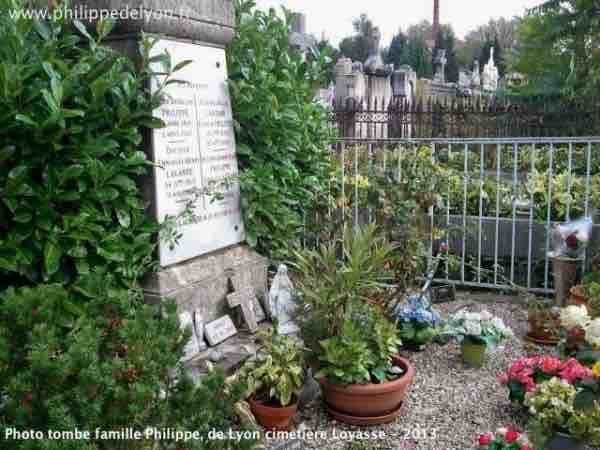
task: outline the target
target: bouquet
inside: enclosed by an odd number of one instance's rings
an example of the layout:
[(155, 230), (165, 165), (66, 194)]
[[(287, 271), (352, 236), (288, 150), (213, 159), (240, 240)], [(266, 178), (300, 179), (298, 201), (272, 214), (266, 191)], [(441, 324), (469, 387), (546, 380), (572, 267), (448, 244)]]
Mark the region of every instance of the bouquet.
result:
[(478, 442), (477, 450), (532, 450), (524, 436), (524, 435), (513, 429), (501, 428), (496, 431), (496, 434), (490, 432), (480, 435)]
[(392, 314), (393, 318), (397, 321), (400, 332), (400, 336), (404, 344), (417, 349), (431, 341), (438, 333), (438, 329), (442, 323), (442, 321), (438, 313), (432, 309), (430, 301), (425, 295), (417, 294), (410, 295), (406, 303), (398, 305), (394, 310)]
[(465, 341), (474, 344), (484, 344), (487, 346), (498, 344), (505, 339), (513, 337), (514, 335), (511, 329), (505, 325), (502, 319), (494, 316), (486, 310), (479, 313), (469, 312), (466, 310), (461, 310), (451, 317), (442, 335), (457, 339), (461, 343)]
[(506, 373), (500, 376), (500, 382), (508, 387), (510, 391), (510, 400), (521, 404), (524, 402), (526, 393), (535, 391), (539, 384), (550, 380), (555, 377), (557, 377), (572, 385), (579, 381), (589, 379), (593, 377), (592, 371), (588, 368), (582, 365), (575, 359), (571, 358), (564, 362), (557, 358), (546, 356), (537, 356), (528, 358), (524, 357), (519, 359), (512, 364)]
[(592, 232), (593, 222), (591, 218), (587, 217), (578, 220), (558, 225), (552, 230), (553, 249), (550, 253), (549, 257), (561, 257), (577, 259), (581, 259), (588, 245)]

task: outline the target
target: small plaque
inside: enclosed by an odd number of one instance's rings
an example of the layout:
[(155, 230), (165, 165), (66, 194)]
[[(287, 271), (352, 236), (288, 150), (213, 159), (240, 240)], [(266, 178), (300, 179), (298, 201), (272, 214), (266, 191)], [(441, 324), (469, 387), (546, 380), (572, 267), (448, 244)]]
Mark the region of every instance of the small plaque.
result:
[(204, 332), (205, 336), (210, 346), (214, 346), (237, 334), (237, 330), (228, 314), (218, 319), (204, 325)]

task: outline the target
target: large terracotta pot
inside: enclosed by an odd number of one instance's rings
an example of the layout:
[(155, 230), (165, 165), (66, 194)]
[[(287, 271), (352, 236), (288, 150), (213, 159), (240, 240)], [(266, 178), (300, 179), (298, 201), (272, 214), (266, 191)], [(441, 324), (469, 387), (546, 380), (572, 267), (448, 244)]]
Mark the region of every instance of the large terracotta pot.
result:
[(322, 378), (320, 382), (324, 399), (328, 406), (336, 411), (352, 417), (384, 417), (398, 410), (401, 406), (406, 392), (414, 377), (415, 370), (406, 359), (396, 356), (392, 358), (394, 365), (402, 368), (405, 372), (401, 378), (391, 381), (379, 384), (353, 385), (335, 385)]
[(587, 305), (587, 299), (584, 287), (580, 285), (571, 288), (570, 291), (569, 303), (573, 305)]
[(280, 407), (268, 406), (255, 399), (249, 399), (250, 408), (260, 425), (267, 430), (274, 431), (288, 431), (291, 420), (296, 414), (298, 405), (297, 401), (286, 407)]

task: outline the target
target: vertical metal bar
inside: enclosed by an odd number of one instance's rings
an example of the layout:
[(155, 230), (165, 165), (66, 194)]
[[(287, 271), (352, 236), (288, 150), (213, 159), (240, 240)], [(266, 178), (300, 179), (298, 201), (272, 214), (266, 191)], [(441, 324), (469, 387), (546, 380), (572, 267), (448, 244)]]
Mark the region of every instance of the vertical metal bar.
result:
[(469, 183), (468, 162), (468, 145), (466, 142), (464, 145), (464, 174), (463, 178), (464, 182), (463, 212), (463, 233), (462, 250), (461, 273), (461, 282), (464, 283), (465, 281), (465, 269), (466, 247), (467, 211), (468, 181)]
[[(430, 258), (433, 258), (433, 252), (434, 232), (434, 228), (435, 224), (434, 217), (434, 207), (433, 205), (429, 207), (430, 223), (430, 247), (429, 252)], [(431, 160), (435, 165), (436, 144), (432, 142), (431, 145), (432, 154), (431, 156)]]
[(401, 183), (402, 181), (402, 156), (403, 154), (401, 145), (398, 145), (397, 149), (398, 155), (398, 169), (397, 167), (398, 173), (397, 171), (398, 179), (398, 183)]
[[(372, 171), (373, 159), (373, 142), (369, 142), (368, 147), (368, 161), (369, 173), (373, 172)], [(370, 204), (367, 205), (368, 211), (368, 220), (371, 225), (373, 222), (373, 218), (372, 209)]]
[(341, 184), (342, 214), (342, 225), (343, 237), (346, 233), (346, 220), (345, 211), (346, 207), (345, 186), (345, 142), (342, 142), (340, 147), (341, 153), (340, 157), (341, 159)]
[(570, 142), (568, 148), (568, 164), (567, 187), (567, 194), (566, 217), (567, 222), (571, 220), (571, 202), (572, 180), (572, 164), (573, 144), (574, 143)]
[(478, 249), (477, 281), (479, 283), (481, 283), (481, 275), (482, 253), (482, 237), (483, 215), (483, 203), (484, 181), (484, 146), (483, 142), (480, 146), (480, 176), (479, 185), (480, 189), (479, 196), (479, 208)]
[(500, 212), (500, 202), (501, 180), (501, 158), (502, 148), (501, 144), (497, 144), (497, 153), (496, 170), (497, 186), (496, 193), (497, 191), (496, 202), (496, 212), (495, 235), (495, 240), (494, 263), (494, 284), (498, 286), (498, 267), (499, 245), (499, 234)]
[(514, 155), (513, 153), (513, 193), (512, 216), (512, 232), (511, 255), (511, 266), (510, 281), (514, 284), (515, 270), (515, 263), (516, 241), (516, 211), (518, 191), (518, 148), (519, 144), (515, 143), (513, 146)]
[[(449, 173), (448, 180), (447, 199), (446, 220), (447, 224), (446, 233), (446, 240), (450, 246), (450, 214), (451, 204), (450, 206), (451, 198), (451, 181), (452, 177), (451, 172), (453, 170), (450, 165), (450, 163), (452, 156), (452, 145), (453, 144), (449, 143), (448, 152), (448, 165)], [(449, 261), (447, 257), (446, 260), (445, 268), (446, 274), (446, 280), (449, 280)]]
[(355, 184), (354, 201), (354, 228), (355, 234), (358, 230), (359, 225), (358, 222), (358, 207), (359, 201), (358, 172), (358, 145), (354, 145), (354, 169), (355, 175), (354, 180)]
[(552, 197), (554, 153), (554, 144), (550, 143), (550, 153), (548, 175), (548, 195), (547, 200), (548, 204), (547, 207), (546, 232), (546, 243), (544, 277), (544, 288), (548, 290), (549, 278), (549, 258), (548, 254), (550, 247), (550, 243), (552, 219)]
[[(527, 287), (531, 289), (532, 279), (532, 261), (533, 239), (533, 230), (534, 208), (534, 189), (530, 193), (529, 225), (528, 246), (527, 281)], [(531, 168), (530, 175), (534, 175), (535, 171), (536, 153), (537, 149), (535, 144), (533, 144), (531, 156)]]
[[(585, 180), (586, 188), (585, 201), (584, 210), (584, 214), (587, 218), (590, 214), (590, 207), (591, 185), (591, 162), (592, 146), (591, 142), (588, 142), (587, 149), (586, 174), (586, 182)], [(583, 260), (583, 267), (584, 272), (587, 264), (588, 248), (585, 249)], [(593, 233), (593, 227), (592, 230)]]

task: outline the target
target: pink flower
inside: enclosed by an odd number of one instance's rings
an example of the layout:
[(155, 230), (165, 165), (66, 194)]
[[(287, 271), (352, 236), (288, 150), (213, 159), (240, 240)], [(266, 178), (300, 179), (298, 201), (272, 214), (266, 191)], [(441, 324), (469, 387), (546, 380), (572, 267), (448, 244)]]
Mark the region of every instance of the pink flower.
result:
[(574, 358), (571, 358), (565, 362), (559, 374), (561, 379), (566, 381), (571, 384), (574, 384), (577, 380), (592, 378), (593, 376), (592, 370), (582, 365)]
[(509, 380), (509, 375), (507, 374), (502, 374), (499, 378), (499, 382), (504, 385), (508, 384)]
[(520, 433), (514, 430), (510, 430), (506, 433), (505, 438), (505, 439), (507, 443), (511, 443), (516, 442), (519, 438), (520, 437)]
[(527, 445), (523, 445), (520, 450), (533, 450)]
[(483, 447), (485, 447), (491, 444), (493, 440), (493, 435), (490, 433), (486, 433), (479, 436), (479, 445)]
[(447, 253), (449, 250), (449, 246), (447, 242), (442, 242), (440, 245), (440, 252), (443, 253)]
[(559, 371), (562, 365), (561, 361), (557, 358), (553, 358), (547, 356), (542, 358), (541, 365), (543, 371), (547, 374), (553, 374)]

